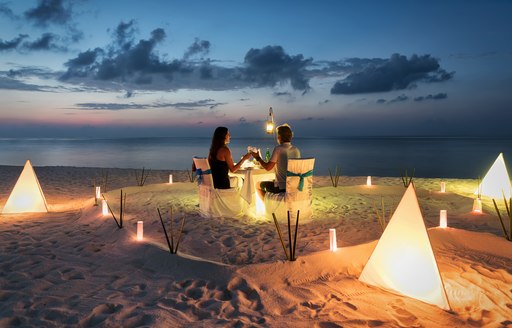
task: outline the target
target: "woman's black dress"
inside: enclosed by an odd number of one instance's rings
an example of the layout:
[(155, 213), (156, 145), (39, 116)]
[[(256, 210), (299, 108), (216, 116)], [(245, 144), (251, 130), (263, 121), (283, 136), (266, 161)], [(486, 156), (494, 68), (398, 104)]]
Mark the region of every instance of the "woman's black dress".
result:
[(214, 188), (219, 189), (229, 189), (230, 187), (229, 170), (228, 166), (226, 162), (215, 159), (209, 161), (211, 172), (213, 180)]

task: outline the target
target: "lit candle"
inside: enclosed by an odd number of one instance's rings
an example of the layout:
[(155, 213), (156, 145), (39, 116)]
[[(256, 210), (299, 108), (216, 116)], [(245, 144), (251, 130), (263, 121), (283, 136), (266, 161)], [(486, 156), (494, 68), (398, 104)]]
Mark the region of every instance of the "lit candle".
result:
[(479, 198), (477, 198), (474, 200), (473, 207), (472, 211), (476, 213), (482, 213), (482, 206), (481, 199)]
[(137, 239), (138, 241), (142, 241), (143, 239), (143, 221), (137, 221)]
[(446, 228), (447, 226), (447, 210), (440, 210), (440, 225), (439, 223), (440, 228)]
[(372, 185), (371, 176), (367, 176), (367, 180), (366, 184), (367, 186), (371, 186)]
[(446, 190), (445, 182), (443, 181), (440, 183), (441, 187), (441, 193), (444, 193)]
[(332, 252), (334, 252), (338, 249), (337, 248), (336, 230), (337, 229), (329, 229), (330, 248), (331, 253)]
[(169, 176), (169, 184), (172, 184), (173, 182), (173, 177), (171, 173)]
[(108, 205), (107, 207), (107, 202), (104, 198), (102, 201), (102, 213), (104, 216), (109, 214)]
[(100, 199), (101, 197), (101, 188), (100, 186), (96, 186), (95, 189), (95, 195), (96, 199)]

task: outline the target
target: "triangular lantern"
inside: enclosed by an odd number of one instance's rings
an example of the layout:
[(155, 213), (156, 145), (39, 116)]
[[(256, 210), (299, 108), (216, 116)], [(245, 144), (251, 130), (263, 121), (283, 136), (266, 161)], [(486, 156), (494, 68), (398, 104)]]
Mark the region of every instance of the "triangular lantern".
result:
[(422, 216), (413, 184), (411, 183), (406, 191), (361, 274), (359, 280), (363, 282), (435, 305), (443, 309), (449, 310), (450, 308), (444, 287), (432, 249), (425, 224)]
[(27, 160), (23, 169), (1, 213), (13, 213), (36, 212), (48, 212), (47, 205), (44, 195), (34, 170), (29, 160)]
[(505, 195), (506, 199), (510, 199), (511, 195), (511, 188), (510, 179), (506, 167), (503, 155), (503, 153), (500, 153), (497, 158), (480, 184), (479, 188), (475, 192), (476, 196), (480, 190), (480, 195), (488, 196), (492, 198), (502, 199), (503, 195)]

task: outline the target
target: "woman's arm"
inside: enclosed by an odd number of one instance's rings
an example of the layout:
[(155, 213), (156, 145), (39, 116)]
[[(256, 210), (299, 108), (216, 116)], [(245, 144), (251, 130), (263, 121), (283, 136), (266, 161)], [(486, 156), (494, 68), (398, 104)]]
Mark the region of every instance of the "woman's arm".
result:
[[(235, 172), (240, 168), (244, 161), (251, 157), (251, 154), (247, 152), (237, 164), (234, 164), (231, 153), (230, 149), (228, 147), (224, 147), (219, 150), (220, 153), (218, 158), (219, 160), (224, 160), (227, 164), (230, 171), (230, 172), (234, 173)], [(224, 159), (220, 158), (219, 157), (224, 157), (222, 158)]]

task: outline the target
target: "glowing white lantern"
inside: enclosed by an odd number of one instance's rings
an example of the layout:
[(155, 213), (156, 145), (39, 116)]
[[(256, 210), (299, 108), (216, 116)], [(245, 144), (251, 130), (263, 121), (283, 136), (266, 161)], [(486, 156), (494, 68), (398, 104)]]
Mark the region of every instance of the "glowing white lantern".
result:
[(171, 173), (169, 176), (169, 184), (172, 184), (173, 182), (173, 177)]
[(441, 188), (440, 186), (441, 190), (441, 193), (445, 193), (446, 191), (446, 186), (444, 181), (443, 180), (440, 184)]
[(477, 198), (474, 200), (473, 207), (472, 211), (476, 213), (482, 213), (482, 203), (480, 198)]
[(137, 239), (138, 241), (142, 241), (143, 239), (143, 221), (137, 221)]
[(101, 188), (100, 186), (96, 186), (95, 189), (95, 197), (96, 199), (100, 199), (101, 197)]
[(503, 154), (501, 152), (478, 187), (474, 194), (479, 195), (489, 196), (491, 198), (502, 199), (504, 195), (507, 200), (511, 197), (511, 188), (510, 179), (506, 167), (504, 160)]
[(449, 310), (450, 308), (442, 280), (431, 245), (413, 184), (410, 184), (402, 199), (388, 223), (372, 254), (359, 277), (360, 281), (436, 305), (443, 309)]
[(109, 212), (107, 202), (104, 198), (102, 201), (102, 215), (106, 216), (107, 214), (108, 216)]
[(29, 160), (27, 160), (21, 173), (3, 208), (2, 213), (13, 213), (36, 212), (48, 212), (47, 205), (44, 195), (34, 170)]
[(439, 227), (442, 228), (447, 228), (447, 210), (440, 210), (440, 222)]
[(330, 250), (331, 252), (335, 252), (337, 249), (337, 242), (336, 233), (336, 229), (329, 229), (330, 248)]
[(371, 176), (367, 176), (367, 180), (366, 184), (367, 186), (371, 186), (372, 184)]

